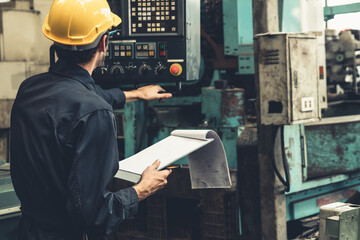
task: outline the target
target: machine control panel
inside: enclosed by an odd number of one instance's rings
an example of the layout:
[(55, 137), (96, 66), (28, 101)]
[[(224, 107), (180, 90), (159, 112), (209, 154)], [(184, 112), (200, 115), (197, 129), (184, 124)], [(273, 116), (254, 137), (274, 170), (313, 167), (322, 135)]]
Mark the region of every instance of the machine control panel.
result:
[(200, 1), (196, 0), (134, 0), (114, 1), (108, 0), (110, 6), (113, 12), (120, 16), (123, 21), (117, 28), (112, 30), (108, 48), (106, 55), (104, 68), (96, 70), (93, 75), (94, 79), (99, 83), (114, 83), (118, 84), (145, 83), (179, 82), (199, 79), (200, 65)]
[(151, 1), (131, 0), (131, 8), (129, 9), (131, 14), (130, 22), (131, 26), (131, 34), (151, 33), (176, 33), (178, 26), (178, 17), (177, 4), (178, 0), (157, 0)]

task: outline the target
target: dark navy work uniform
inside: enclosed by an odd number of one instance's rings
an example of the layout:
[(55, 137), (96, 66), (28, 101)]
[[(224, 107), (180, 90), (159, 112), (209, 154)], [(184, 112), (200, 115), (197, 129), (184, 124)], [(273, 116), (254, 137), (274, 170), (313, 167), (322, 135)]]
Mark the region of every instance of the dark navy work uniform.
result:
[(106, 235), (115, 230), (124, 219), (132, 218), (137, 211), (138, 199), (136, 192), (133, 187), (113, 192), (107, 190), (107, 186), (118, 170), (118, 152), (115, 122), (113, 112), (113, 107), (121, 107), (125, 102), (125, 95), (120, 89), (103, 90), (95, 84), (93, 79), (86, 70), (76, 65), (58, 61), (48, 72), (29, 78), (22, 83), (13, 106), (11, 118), (10, 154), (11, 174), (15, 190), (21, 202), (22, 217), (20, 223), (20, 229), (21, 239), (31, 240), (35, 239), (80, 240), (85, 232), (89, 239), (106, 239)]

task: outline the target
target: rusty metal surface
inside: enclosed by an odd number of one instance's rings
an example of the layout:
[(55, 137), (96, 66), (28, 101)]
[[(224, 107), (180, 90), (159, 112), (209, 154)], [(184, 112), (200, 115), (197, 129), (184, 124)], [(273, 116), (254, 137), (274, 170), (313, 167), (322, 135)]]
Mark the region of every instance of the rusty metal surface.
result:
[(207, 32), (202, 29), (201, 32), (201, 37), (205, 39), (212, 47), (215, 54), (215, 58), (211, 59), (213, 64), (214, 69), (237, 69), (238, 67), (238, 59), (237, 57), (233, 57), (225, 56), (224, 51), (224, 45), (215, 43), (215, 42)]
[(350, 189), (348, 190), (338, 192), (316, 199), (316, 206), (319, 207), (324, 206), (324, 205), (336, 202), (340, 202), (344, 200), (348, 199), (358, 191), (355, 189)]
[(216, 89), (213, 87), (208, 87), (206, 88), (202, 88), (202, 105), (201, 103), (202, 111), (210, 126), (237, 127), (245, 124), (245, 98), (244, 89), (239, 88), (235, 88), (231, 89), (229, 88), (224, 90), (220, 89)]
[(236, 89), (232, 90), (221, 91), (222, 96), (221, 113), (225, 120), (224, 125), (231, 125), (232, 121), (236, 121), (239, 126), (244, 125), (245, 111), (245, 106), (244, 108), (245, 100), (244, 94), (245, 90), (243, 89)]
[(308, 165), (307, 170), (308, 178), (311, 179), (334, 175), (337, 174), (353, 172), (360, 170), (360, 150), (359, 146), (360, 142), (360, 122), (351, 122), (349, 123), (343, 123), (323, 125), (306, 126), (305, 131), (307, 144), (307, 153)]

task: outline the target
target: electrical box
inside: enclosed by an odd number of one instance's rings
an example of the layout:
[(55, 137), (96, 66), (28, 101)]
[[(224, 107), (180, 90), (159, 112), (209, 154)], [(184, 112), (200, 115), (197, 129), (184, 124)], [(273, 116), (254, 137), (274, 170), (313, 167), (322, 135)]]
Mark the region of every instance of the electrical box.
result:
[(345, 239), (360, 239), (360, 222), (359, 218), (360, 210), (360, 206), (358, 205), (347, 203), (338, 202), (334, 202), (320, 207), (320, 213), (319, 236), (319, 240)]
[(200, 52), (200, 0), (124, 0), (118, 1), (108, 0), (111, 10), (123, 20), (121, 24), (115, 29), (115, 33), (110, 38), (109, 46), (105, 61), (105, 68), (96, 71), (93, 77), (98, 83), (107, 82), (123, 84), (130, 83), (138, 84), (143, 83), (179, 82), (199, 79), (201, 53)]
[(261, 123), (265, 125), (280, 125), (295, 124), (315, 121), (320, 120), (320, 112), (318, 92), (319, 84), (319, 80), (317, 56), (317, 40), (315, 36), (311, 34), (279, 33), (277, 34), (260, 34), (255, 36), (255, 42), (259, 50), (259, 66), (260, 110)]

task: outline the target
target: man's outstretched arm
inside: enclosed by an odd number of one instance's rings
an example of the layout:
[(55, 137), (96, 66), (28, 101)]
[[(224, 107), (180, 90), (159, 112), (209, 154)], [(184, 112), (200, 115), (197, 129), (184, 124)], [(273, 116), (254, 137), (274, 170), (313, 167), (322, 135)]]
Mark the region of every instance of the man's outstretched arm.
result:
[(172, 93), (163, 93), (166, 91), (158, 85), (150, 85), (138, 88), (138, 89), (130, 91), (123, 91), (118, 88), (104, 89), (97, 85), (95, 85), (95, 89), (98, 95), (102, 97), (115, 109), (123, 108), (125, 102), (128, 102), (142, 100), (148, 101), (155, 100), (167, 99), (172, 97)]

